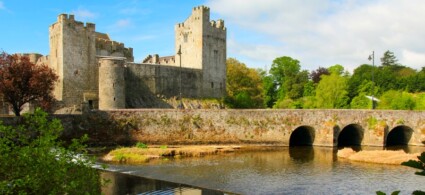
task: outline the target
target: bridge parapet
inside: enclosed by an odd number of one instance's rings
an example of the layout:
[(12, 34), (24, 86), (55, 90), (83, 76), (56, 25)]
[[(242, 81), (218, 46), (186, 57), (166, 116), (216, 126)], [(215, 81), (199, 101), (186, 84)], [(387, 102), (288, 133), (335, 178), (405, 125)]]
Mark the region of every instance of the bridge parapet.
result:
[(97, 145), (103, 142), (116, 143), (142, 142), (152, 144), (204, 144), (253, 143), (287, 145), (306, 145), (329, 146), (362, 145), (382, 146), (389, 145), (413, 145), (424, 146), (425, 136), (425, 112), (415, 111), (367, 110), (234, 110), (230, 109), (216, 110), (206, 110), (200, 109), (188, 110), (166, 109), (125, 109), (121, 110), (95, 111), (79, 116), (58, 116), (63, 122), (67, 135), (88, 134)]

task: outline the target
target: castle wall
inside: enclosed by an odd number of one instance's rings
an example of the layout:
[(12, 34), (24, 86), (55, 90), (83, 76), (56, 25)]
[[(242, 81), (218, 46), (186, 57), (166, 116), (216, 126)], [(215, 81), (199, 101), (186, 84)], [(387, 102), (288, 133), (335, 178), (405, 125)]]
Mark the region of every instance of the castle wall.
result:
[(55, 97), (67, 106), (80, 106), (84, 101), (84, 93), (97, 93), (98, 89), (98, 70), (96, 58), (95, 39), (95, 25), (90, 23), (83, 24), (83, 22), (75, 21), (73, 15), (62, 14), (58, 16), (58, 21), (51, 26), (50, 27), (50, 64), (52, 68), (54, 68), (59, 76), (59, 82), (55, 89)]
[(203, 56), (203, 85), (202, 87), (204, 96), (213, 97), (222, 97), (225, 95), (226, 73), (226, 29), (224, 26), (224, 22), (225, 21), (221, 20), (216, 21), (212, 21), (209, 23), (204, 23), (203, 29), (203, 45), (204, 49)]
[[(127, 71), (125, 76), (126, 80), (126, 97), (127, 107), (131, 108), (144, 107), (151, 107), (145, 104), (146, 101), (150, 101), (154, 98), (168, 97), (178, 97), (180, 90), (180, 67), (146, 64), (127, 63)], [(202, 77), (202, 71), (197, 69), (183, 68), (181, 70), (182, 83), (181, 81), (182, 89), (182, 97), (200, 97), (200, 89)]]
[(104, 58), (99, 60), (99, 80), (102, 82), (99, 82), (99, 109), (102, 110), (122, 108), (125, 108), (125, 61), (120, 58)]
[(134, 60), (133, 53), (133, 49), (131, 48), (126, 48), (123, 43), (121, 43), (114, 41), (100, 38), (96, 38), (96, 55), (101, 56), (106, 56), (121, 57), (125, 57), (128, 62), (133, 62)]

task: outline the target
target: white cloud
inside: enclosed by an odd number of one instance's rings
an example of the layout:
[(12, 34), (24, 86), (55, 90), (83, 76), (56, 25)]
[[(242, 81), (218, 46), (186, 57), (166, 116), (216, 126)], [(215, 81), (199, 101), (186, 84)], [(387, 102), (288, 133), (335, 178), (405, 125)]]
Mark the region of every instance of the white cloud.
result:
[(76, 10), (72, 11), (72, 12), (76, 17), (79, 20), (83, 21), (92, 20), (96, 18), (97, 18), (97, 14), (84, 8), (81, 8), (81, 7)]
[(1, 0), (0, 3), (0, 10), (5, 10), (6, 8), (4, 5), (4, 4)]
[(402, 61), (406, 63), (407, 64), (411, 65), (411, 67), (419, 70), (423, 67), (425, 67), (425, 52), (423, 52), (421, 53), (407, 50), (403, 50), (402, 53)]
[(131, 22), (129, 19), (121, 19), (117, 21), (114, 25), (115, 27), (120, 28), (125, 28), (131, 26), (132, 23)]
[[(422, 38), (425, 33), (425, 25), (422, 24), (425, 17), (425, 1), (421, 0), (402, 1), (396, 0), (373, 0), (369, 1), (353, 0), (242, 0), (209, 0), (207, 4), (211, 7), (211, 11), (224, 18), (228, 27), (228, 32), (232, 34), (240, 34), (231, 29), (240, 29), (258, 34), (273, 42), (273, 45), (244, 37), (243, 41), (237, 35), (229, 46), (229, 55), (234, 52), (252, 61), (252, 65), (246, 61), (247, 65), (260, 67), (266, 64), (272, 64), (270, 59), (286, 55), (299, 59), (304, 69), (314, 69), (320, 66), (329, 66), (339, 63), (351, 70), (363, 63), (368, 63), (367, 57), (374, 49), (378, 60), (385, 50), (393, 51), (399, 59), (400, 63), (411, 66), (425, 66), (417, 56), (405, 51), (414, 51), (422, 57), (425, 53), (425, 39)], [(251, 45), (251, 47), (240, 47), (240, 45)], [(257, 60), (264, 56), (262, 61)], [(408, 60), (406, 56), (413, 57)]]

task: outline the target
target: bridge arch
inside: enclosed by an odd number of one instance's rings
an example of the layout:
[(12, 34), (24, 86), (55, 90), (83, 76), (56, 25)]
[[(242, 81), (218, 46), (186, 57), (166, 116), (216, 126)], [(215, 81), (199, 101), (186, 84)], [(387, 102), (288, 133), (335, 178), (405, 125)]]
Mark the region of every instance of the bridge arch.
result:
[(364, 134), (364, 130), (360, 125), (356, 124), (351, 124), (346, 126), (341, 130), (341, 131), (338, 136), (338, 140), (337, 145), (340, 146), (360, 146), (363, 140)]
[(409, 127), (404, 125), (399, 125), (401, 126), (397, 126), (391, 130), (388, 134), (386, 138), (386, 146), (387, 146), (408, 145), (411, 139), (413, 133), (413, 129)]
[(315, 131), (313, 127), (309, 126), (299, 126), (301, 127), (297, 127), (291, 134), (289, 144), (291, 146), (312, 146), (314, 142), (315, 136)]

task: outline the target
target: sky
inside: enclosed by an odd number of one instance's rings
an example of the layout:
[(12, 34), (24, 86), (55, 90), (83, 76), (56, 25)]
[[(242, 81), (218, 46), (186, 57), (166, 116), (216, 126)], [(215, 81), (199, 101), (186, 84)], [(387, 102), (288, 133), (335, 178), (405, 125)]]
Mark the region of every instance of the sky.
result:
[(33, 52), (45, 55), (49, 53), (48, 27), (56, 21), (59, 13), (75, 14), (76, 20), (95, 23), (97, 32), (108, 33), (113, 40), (125, 43), (126, 47), (133, 47), (135, 61), (139, 62), (149, 54), (157, 54), (164, 56), (174, 55), (174, 25), (187, 19), (194, 6), (205, 5), (211, 8), (211, 20), (224, 19), (227, 30), (227, 56), (237, 59), (252, 68), (269, 69), (274, 59), (278, 57), (288, 56), (300, 61), (301, 69), (309, 70), (341, 64), (350, 72), (362, 64), (372, 64), (367, 58), (375, 51), (375, 64), (380, 66), (380, 59), (385, 51), (389, 50), (393, 52), (401, 64), (420, 70), (425, 64), (425, 0), (419, 0), (269, 0), (107, 0), (57, 0), (53, 1), (43, 0), (34, 1), (22, 0), (0, 0), (0, 49), (8, 53), (28, 53)]

